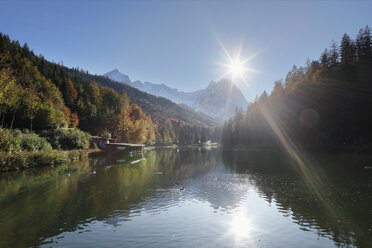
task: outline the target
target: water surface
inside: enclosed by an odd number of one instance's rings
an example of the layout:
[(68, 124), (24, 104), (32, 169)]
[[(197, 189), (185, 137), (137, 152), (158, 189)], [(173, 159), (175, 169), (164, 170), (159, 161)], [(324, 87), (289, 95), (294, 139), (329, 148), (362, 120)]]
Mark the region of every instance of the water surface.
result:
[(31, 170), (18, 173), (5, 174), (0, 177), (0, 247), (191, 247), (372, 247), (372, 171), (365, 170), (363, 164), (372, 164), (372, 157), (366, 154), (354, 153), (330, 153), (303, 154), (305, 169), (284, 153), (271, 151), (227, 151), (196, 149), (159, 149), (147, 153), (143, 157), (106, 157), (59, 167)]

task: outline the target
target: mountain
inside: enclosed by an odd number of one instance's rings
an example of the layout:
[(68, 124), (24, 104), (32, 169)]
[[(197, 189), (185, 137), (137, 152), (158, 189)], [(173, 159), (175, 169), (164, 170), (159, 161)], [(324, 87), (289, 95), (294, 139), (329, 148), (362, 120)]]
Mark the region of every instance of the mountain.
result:
[(115, 81), (122, 82), (127, 84), (131, 84), (131, 80), (130, 80), (129, 76), (126, 75), (121, 73), (116, 69), (112, 70), (104, 75)]
[(230, 80), (224, 79), (218, 82), (211, 81), (207, 87), (203, 89), (191, 92), (185, 92), (179, 91), (175, 88), (171, 88), (163, 84), (154, 84), (149, 82), (131, 81), (128, 75), (121, 73), (117, 68), (103, 75), (113, 80), (130, 86), (153, 95), (166, 98), (178, 104), (183, 104), (194, 110), (201, 112), (212, 117), (218, 121), (221, 122), (230, 118), (235, 112), (236, 107), (244, 110), (248, 107), (248, 103), (241, 92)]
[(140, 90), (133, 86), (121, 83), (104, 76), (90, 74), (82, 70), (64, 67), (64, 70), (71, 75), (75, 76), (74, 79), (77, 80), (80, 78), (88, 82), (95, 81), (101, 86), (113, 89), (114, 90), (119, 93), (124, 90), (130, 98), (132, 103), (136, 104), (142, 108), (146, 113), (151, 115), (156, 123), (163, 123), (169, 119), (181, 121), (186, 126), (192, 127), (211, 128), (216, 126), (216, 120), (207, 115), (185, 107), (175, 103), (165, 98), (156, 96)]

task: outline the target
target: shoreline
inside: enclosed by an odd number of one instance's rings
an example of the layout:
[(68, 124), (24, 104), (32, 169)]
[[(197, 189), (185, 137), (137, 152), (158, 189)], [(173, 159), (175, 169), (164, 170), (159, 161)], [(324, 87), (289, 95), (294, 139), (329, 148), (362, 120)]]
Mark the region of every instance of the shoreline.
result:
[[(66, 150), (36, 151), (24, 151), (12, 154), (4, 153), (0, 153), (0, 174), (6, 173), (8, 172), (26, 170), (32, 168), (52, 167), (86, 159), (91, 159), (103, 156), (107, 156), (107, 152), (103, 150), (95, 148), (90, 148), (86, 149)], [(372, 151), (372, 146), (333, 146), (335, 147), (305, 148), (301, 148), (300, 151), (309, 152), (363, 152)], [(211, 146), (211, 148), (219, 148), (223, 151), (228, 151), (232, 152), (239, 151), (276, 151), (278, 152), (286, 150), (282, 148), (274, 148), (251, 146), (245, 146), (241, 145), (237, 146), (227, 146), (220, 145), (216, 146)], [(150, 151), (159, 148), (200, 148), (209, 148), (209, 146), (187, 145), (180, 146), (174, 145), (168, 146), (149, 146), (145, 148), (145, 151)]]
[[(372, 151), (372, 146), (328, 146), (326, 147), (304, 147), (298, 148), (299, 151), (312, 152), (310, 151), (321, 152), (342, 152), (363, 151)], [(221, 145), (220, 148), (225, 151), (243, 151), (247, 150), (254, 151), (285, 151), (286, 149), (279, 147), (270, 147), (248, 146), (243, 145), (229, 146), (225, 146)]]
[(0, 154), (0, 173), (4, 173), (14, 171), (26, 170), (30, 168), (47, 167), (59, 166), (60, 165), (76, 161), (81, 161), (85, 159), (89, 159), (91, 155), (97, 152), (101, 151), (97, 149), (93, 149), (87, 148), (89, 149), (65, 150), (37, 151), (27, 152), (29, 151), (23, 151), (18, 153), (12, 154), (8, 154), (4, 153)]

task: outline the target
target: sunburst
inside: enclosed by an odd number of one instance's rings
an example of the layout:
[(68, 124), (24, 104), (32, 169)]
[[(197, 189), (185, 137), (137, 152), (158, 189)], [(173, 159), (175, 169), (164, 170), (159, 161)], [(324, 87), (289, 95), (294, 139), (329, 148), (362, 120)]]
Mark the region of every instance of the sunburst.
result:
[(227, 50), (220, 40), (219, 41), (220, 44), (225, 56), (225, 63), (217, 63), (225, 69), (225, 72), (219, 77), (222, 78), (227, 76), (231, 76), (231, 80), (234, 82), (237, 78), (241, 80), (245, 83), (247, 83), (247, 72), (258, 72), (248, 66), (248, 62), (258, 54), (258, 52), (255, 53), (248, 57), (244, 59), (241, 59), (242, 47), (242, 45), (240, 45), (235, 57), (232, 56), (230, 52), (227, 51)]
[[(237, 83), (238, 79), (248, 90), (248, 91), (252, 91), (250, 86), (248, 82), (249, 78), (248, 77), (247, 72), (258, 72), (248, 66), (248, 62), (256, 56), (260, 51), (253, 53), (247, 58), (241, 59), (242, 49), (242, 42), (239, 46), (237, 52), (234, 57), (229, 53), (219, 38), (217, 36), (217, 39), (223, 51), (225, 59), (224, 63), (216, 63), (221, 66), (224, 72), (219, 78), (220, 79), (226, 78), (231, 80), (232, 82), (229, 89), (228, 89), (226, 101), (225, 113), (224, 120), (229, 113), (230, 102), (232, 93), (233, 85)], [(232, 78), (227, 78), (229, 76)]]

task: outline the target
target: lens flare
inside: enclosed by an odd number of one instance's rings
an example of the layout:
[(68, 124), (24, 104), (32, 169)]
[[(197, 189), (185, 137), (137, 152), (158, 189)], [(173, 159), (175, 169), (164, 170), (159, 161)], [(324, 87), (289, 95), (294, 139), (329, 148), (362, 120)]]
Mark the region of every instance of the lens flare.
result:
[(230, 52), (229, 53), (221, 41), (218, 38), (218, 41), (223, 51), (225, 59), (225, 63), (216, 63), (219, 64), (224, 69), (224, 73), (219, 78), (223, 78), (231, 75), (231, 79), (235, 84), (235, 80), (239, 80), (241, 81), (248, 86), (247, 81), (248, 77), (247, 76), (247, 72), (256, 72), (258, 71), (253, 69), (248, 66), (248, 62), (256, 56), (260, 51), (254, 53), (250, 56), (241, 60), (242, 48), (242, 42), (240, 45), (237, 50), (234, 57)]
[[(270, 127), (278, 138), (283, 148), (291, 160), (291, 164), (295, 170), (305, 181), (306, 185), (317, 201), (326, 210), (325, 215), (329, 216), (335, 223), (340, 223), (341, 220), (345, 218), (345, 215), (341, 208), (335, 206), (329, 203), (329, 197), (327, 188), (330, 183), (324, 170), (318, 164), (315, 158), (311, 154), (304, 152), (302, 147), (288, 134), (288, 127), (285, 127), (274, 111), (271, 111), (271, 108), (267, 106), (262, 106), (261, 113), (262, 111), (263, 116)], [(355, 227), (361, 231), (360, 227)]]
[[(248, 67), (247, 63), (250, 59), (241, 60), (240, 58), (240, 54), (238, 54), (236, 58), (232, 58), (229, 54), (225, 54), (228, 59), (227, 63), (217, 63), (220, 65), (225, 69), (225, 72), (219, 77), (221, 78), (226, 77), (229, 75), (231, 76), (231, 80), (235, 83), (235, 80), (240, 80), (244, 82), (245, 83), (247, 83), (247, 77), (246, 73), (249, 72), (258, 72)], [(227, 53), (227, 51), (224, 52)]]
[(225, 110), (224, 119), (227, 119), (228, 114), (229, 116), (228, 110), (230, 106), (231, 95), (232, 91), (233, 85), (237, 83), (238, 80), (240, 82), (249, 90), (247, 91), (252, 92), (251, 86), (248, 82), (248, 77), (247, 72), (259, 72), (253, 69), (248, 66), (248, 62), (259, 54), (263, 50), (252, 53), (249, 57), (241, 60), (242, 48), (242, 44), (241, 42), (234, 57), (227, 50), (219, 38), (216, 36), (224, 54), (224, 63), (216, 63), (221, 67), (218, 69), (223, 69), (223, 73), (219, 76), (219, 80), (226, 78), (231, 79), (232, 83), (231, 82), (230, 88), (228, 92), (228, 96), (226, 100), (226, 105)]

